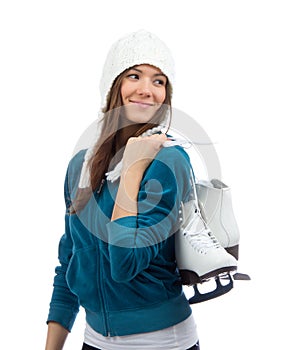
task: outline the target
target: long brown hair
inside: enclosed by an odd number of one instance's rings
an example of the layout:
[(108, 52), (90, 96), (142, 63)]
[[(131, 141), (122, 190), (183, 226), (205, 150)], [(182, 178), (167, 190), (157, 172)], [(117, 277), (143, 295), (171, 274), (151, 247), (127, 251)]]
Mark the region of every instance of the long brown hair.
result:
[(137, 137), (144, 133), (147, 130), (159, 125), (165, 118), (168, 109), (170, 112), (170, 117), (169, 124), (171, 119), (171, 102), (172, 88), (167, 79), (166, 88), (166, 97), (164, 102), (155, 114), (150, 122), (137, 125), (137, 127), (134, 132), (130, 126), (123, 126), (123, 134), (125, 135), (123, 143), (119, 145), (120, 149), (117, 149), (117, 139), (121, 130), (122, 107), (122, 98), (120, 92), (123, 79), (132, 67), (131, 67), (119, 75), (114, 81), (107, 99), (107, 105), (102, 111), (104, 114), (102, 122), (102, 127), (100, 136), (95, 145), (92, 157), (89, 159), (88, 163), (91, 189), (77, 189), (76, 197), (72, 204), (71, 213), (75, 213), (83, 209), (93, 192), (100, 188), (105, 177), (105, 173), (109, 170), (109, 165), (115, 165), (122, 158), (122, 152), (118, 152), (126, 143), (129, 137)]

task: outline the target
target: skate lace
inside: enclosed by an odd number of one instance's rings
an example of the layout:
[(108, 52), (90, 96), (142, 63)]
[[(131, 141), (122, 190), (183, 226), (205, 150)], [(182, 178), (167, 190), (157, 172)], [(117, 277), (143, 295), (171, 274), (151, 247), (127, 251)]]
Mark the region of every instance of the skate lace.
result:
[(214, 235), (208, 228), (205, 229), (199, 232), (194, 232), (186, 231), (184, 234), (189, 241), (192, 247), (202, 254), (206, 254), (208, 250), (213, 249), (217, 249), (221, 247), (220, 243)]

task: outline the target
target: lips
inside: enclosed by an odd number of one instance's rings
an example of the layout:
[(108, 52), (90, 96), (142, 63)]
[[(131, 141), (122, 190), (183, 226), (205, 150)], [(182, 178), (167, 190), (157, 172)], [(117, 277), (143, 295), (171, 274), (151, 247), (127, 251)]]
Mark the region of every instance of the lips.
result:
[(154, 106), (154, 103), (150, 103), (139, 101), (133, 100), (129, 100), (130, 103), (137, 105), (143, 108), (152, 107)]

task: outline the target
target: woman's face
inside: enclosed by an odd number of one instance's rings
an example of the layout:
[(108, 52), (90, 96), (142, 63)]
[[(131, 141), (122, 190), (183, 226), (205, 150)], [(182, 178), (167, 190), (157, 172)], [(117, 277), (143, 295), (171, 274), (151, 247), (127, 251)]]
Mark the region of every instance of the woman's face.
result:
[(142, 65), (138, 65), (131, 68), (123, 79), (121, 86), (121, 95), (123, 104), (125, 107), (125, 115), (128, 120), (135, 123), (148, 123), (166, 99), (166, 91), (167, 77), (160, 71), (162, 70), (150, 65), (144, 64)]

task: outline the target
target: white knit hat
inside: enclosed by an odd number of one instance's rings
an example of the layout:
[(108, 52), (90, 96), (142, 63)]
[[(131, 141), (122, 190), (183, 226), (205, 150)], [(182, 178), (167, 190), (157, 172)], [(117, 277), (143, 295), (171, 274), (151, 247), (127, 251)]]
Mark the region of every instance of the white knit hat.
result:
[(105, 107), (107, 103), (107, 98), (115, 79), (125, 70), (136, 65), (145, 64), (150, 64), (160, 69), (167, 77), (172, 89), (174, 78), (174, 61), (168, 47), (155, 35), (145, 30), (139, 30), (123, 37), (113, 44), (108, 53), (104, 66), (100, 83), (101, 101), (101, 108)]

